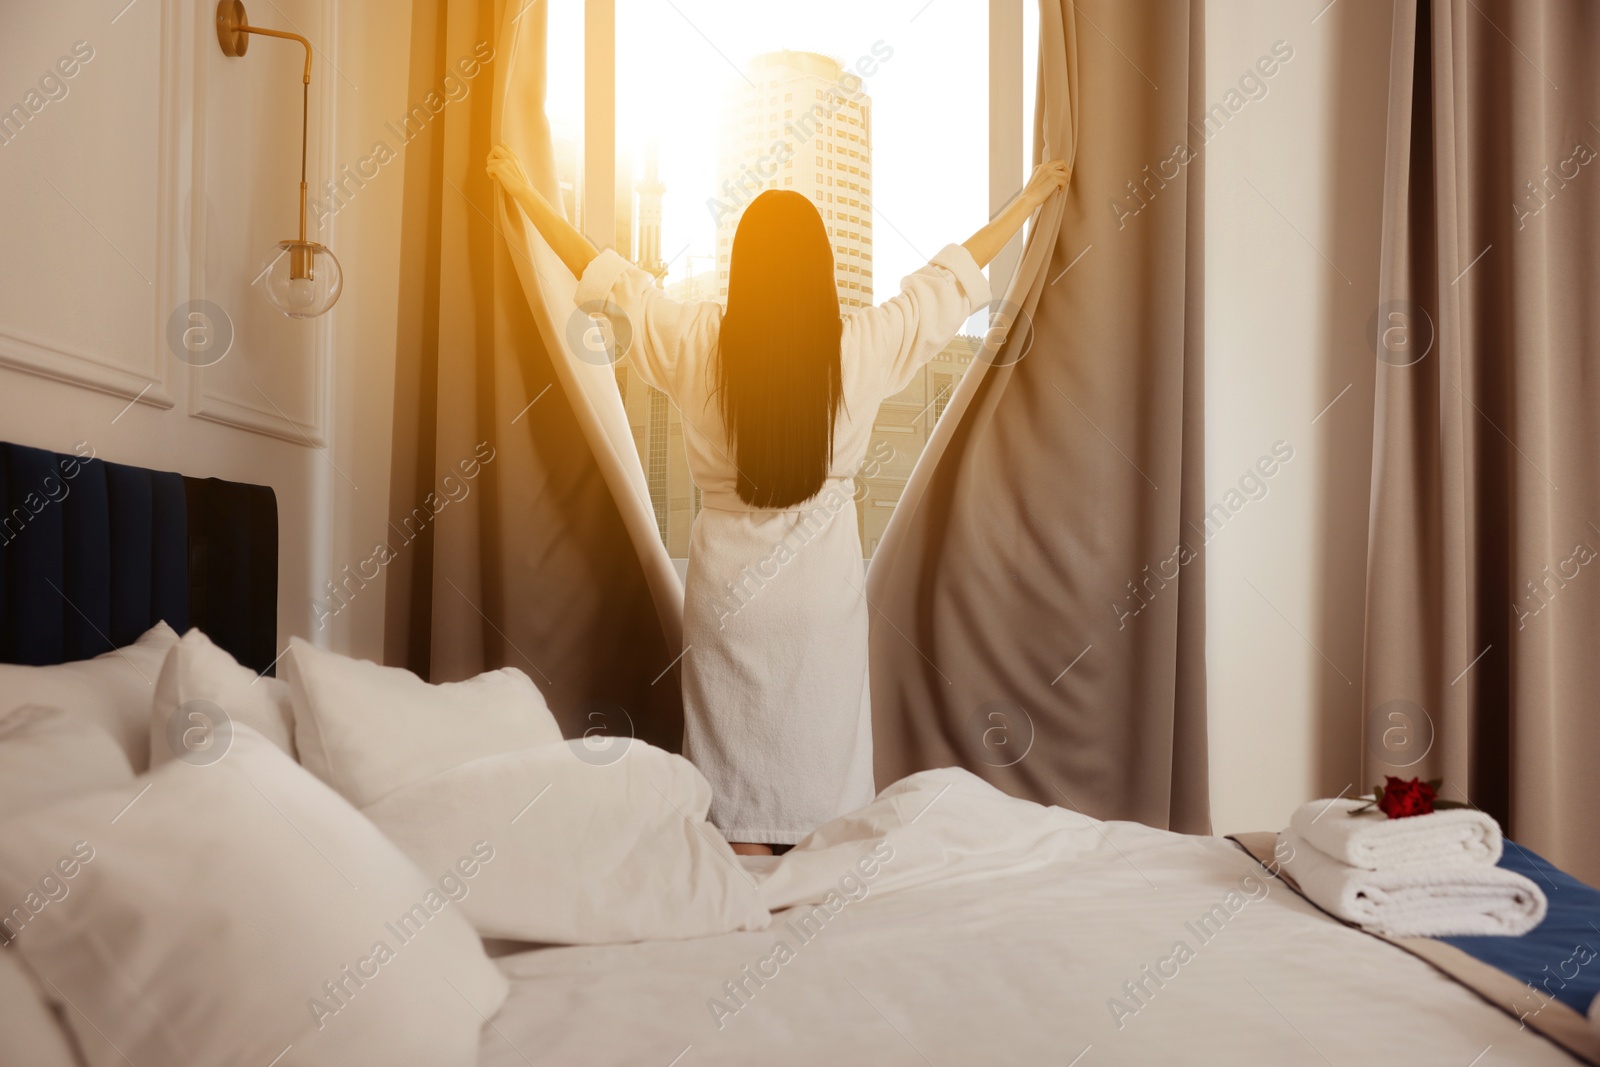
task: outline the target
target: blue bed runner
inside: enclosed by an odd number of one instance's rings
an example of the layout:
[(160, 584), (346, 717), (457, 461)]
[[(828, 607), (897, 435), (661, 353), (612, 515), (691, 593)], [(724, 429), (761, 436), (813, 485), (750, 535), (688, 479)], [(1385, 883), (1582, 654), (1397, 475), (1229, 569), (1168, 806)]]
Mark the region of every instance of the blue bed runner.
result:
[[(1595, 996), (1600, 993), (1600, 891), (1580, 881), (1530, 851), (1508, 841), (1499, 866), (1526, 876), (1544, 891), (1549, 904), (1548, 914), (1538, 927), (1521, 937), (1472, 936), (1439, 939), (1560, 1001), (1581, 1014), (1586, 1014)], [(1530, 1010), (1536, 1010), (1538, 1000), (1530, 989)]]

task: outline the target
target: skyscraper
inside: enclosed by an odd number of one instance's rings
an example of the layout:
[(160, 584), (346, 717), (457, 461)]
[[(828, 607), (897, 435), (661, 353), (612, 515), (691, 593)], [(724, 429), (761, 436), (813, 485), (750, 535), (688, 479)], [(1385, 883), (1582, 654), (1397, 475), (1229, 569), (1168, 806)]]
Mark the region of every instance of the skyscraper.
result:
[(712, 202), (717, 219), (718, 298), (726, 301), (732, 240), (741, 212), (757, 194), (768, 189), (789, 189), (811, 198), (821, 215), (834, 249), (835, 276), (843, 309), (872, 305), (871, 102), (858, 77), (845, 71), (838, 61), (814, 52), (784, 51), (761, 54), (746, 64), (749, 84), (738, 84), (726, 101), (719, 147), (718, 189)]

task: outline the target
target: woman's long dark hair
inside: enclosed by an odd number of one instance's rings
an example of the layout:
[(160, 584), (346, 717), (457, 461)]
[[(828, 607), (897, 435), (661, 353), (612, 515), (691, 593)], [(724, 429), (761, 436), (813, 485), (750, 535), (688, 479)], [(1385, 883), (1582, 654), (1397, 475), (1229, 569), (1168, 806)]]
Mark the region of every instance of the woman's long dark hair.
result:
[(738, 496), (750, 506), (787, 509), (812, 497), (821, 489), (831, 465), (835, 416), (843, 398), (840, 356), (841, 320), (832, 249), (819, 212), (807, 197), (792, 191), (769, 190), (758, 195), (744, 211), (733, 239), (727, 307), (721, 326), (717, 369), (720, 409), (733, 446)]

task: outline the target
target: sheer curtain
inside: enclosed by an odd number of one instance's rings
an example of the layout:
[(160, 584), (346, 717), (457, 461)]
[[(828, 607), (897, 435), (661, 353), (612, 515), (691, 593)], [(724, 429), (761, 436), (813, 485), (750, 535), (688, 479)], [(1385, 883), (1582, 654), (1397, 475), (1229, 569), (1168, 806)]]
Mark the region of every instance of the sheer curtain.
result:
[[(397, 373), (392, 506), (395, 558), (390, 567), (386, 658), (442, 682), (500, 666), (521, 668), (540, 685), (570, 737), (590, 731), (634, 736), (674, 751), (681, 746), (681, 709), (675, 668), (680, 642), (683, 591), (657, 535), (644, 478), (606, 357), (593, 349), (595, 323), (573, 318), (574, 278), (483, 173), (489, 147), (504, 142), (522, 157), (535, 184), (555, 203), (560, 203), (544, 106), (545, 0), (417, 0), (413, 6), (412, 99), (425, 105), (405, 129), (420, 128), (405, 148), (401, 345)], [(467, 79), (462, 62), (487, 54), (476, 76)]]
[(911, 479), (869, 570), (874, 728), (879, 786), (918, 769), (960, 763), (1015, 795), (1190, 832), (1209, 832), (1204, 653), (1203, 470), (1203, 3), (1199, 0), (1151, 8), (1109, 0), (1041, 0), (1039, 84), (1034, 159), (1075, 159), (1071, 189), (1042, 209), (996, 321), (1009, 326), (1002, 344), (990, 343), (960, 385)]
[(1445, 799), (1472, 801), (1499, 819), (1511, 835), (1590, 883), (1600, 879), (1600, 716), (1594, 711), (1600, 676), (1600, 426), (1595, 347), (1600, 336), (1599, 162), (1600, 79), (1592, 52), (1600, 33), (1600, 9), (1591, 4), (1502, 0), (1399, 0), (1393, 26), (1382, 286), (1372, 332), (1378, 357), (1364, 693), (1367, 716), (1364, 786), (1386, 774), (1443, 778)]

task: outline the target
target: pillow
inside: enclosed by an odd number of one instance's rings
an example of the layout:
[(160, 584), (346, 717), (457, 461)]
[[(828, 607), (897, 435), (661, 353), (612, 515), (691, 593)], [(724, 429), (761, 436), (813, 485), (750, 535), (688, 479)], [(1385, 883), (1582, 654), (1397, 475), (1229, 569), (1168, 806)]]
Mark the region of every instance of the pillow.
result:
[(0, 665), (0, 715), (26, 705), (62, 707), (84, 712), (102, 725), (121, 745), (135, 774), (149, 768), (149, 723), (155, 683), (166, 655), (179, 637), (165, 622), (159, 622), (134, 643), (90, 659), (49, 666)]
[(292, 691), (296, 740), (301, 763), (361, 808), (395, 789), (480, 757), (562, 740), (560, 729), (537, 687), (522, 671), (508, 667), (459, 682), (430, 685), (409, 671), (336, 655), (294, 638), (283, 666)]
[[(100, 726), (83, 714), (62, 709), (28, 706), (0, 718), (0, 817), (10, 817), (70, 797), (129, 783), (135, 778), (122, 747)], [(73, 1067), (78, 1061), (65, 1030), (30, 973), (13, 950), (0, 947), (0, 1067)]]
[(14, 816), (72, 796), (125, 784), (135, 777), (122, 747), (96, 722), (78, 711), (51, 707), (27, 706), (0, 717), (0, 818)]
[(158, 675), (148, 727), (152, 769), (176, 757), (192, 762), (209, 762), (222, 757), (228, 746), (233, 724), (249, 725), (293, 757), (293, 710), (288, 684), (280, 679), (261, 676), (243, 666), (198, 629), (191, 629), (170, 651)]
[(692, 937), (768, 927), (771, 918), (755, 885), (718, 831), (706, 819), (712, 789), (690, 761), (641, 742), (629, 742), (621, 759), (593, 760), (580, 740), (482, 757), (399, 788), (365, 809), (365, 814), (425, 870), (446, 870), (459, 861), (462, 841), (481, 841), (493, 858), (479, 865), (470, 858), (454, 867), (462, 879), (472, 879), (461, 909), (485, 937), (577, 944)]
[(356, 811), (252, 728), (238, 724), (225, 759), (200, 767), (176, 759), (127, 785), (87, 795), (0, 824), (0, 900), (15, 902), (0, 921), (43, 986), (74, 1006), (119, 1053), (83, 1042), (90, 1067), (124, 1064), (245, 1063), (311, 1066), (362, 1063), (477, 1064), (480, 1027), (505, 999), (508, 984), (450, 898), (458, 879), (454, 869), (424, 875)]

